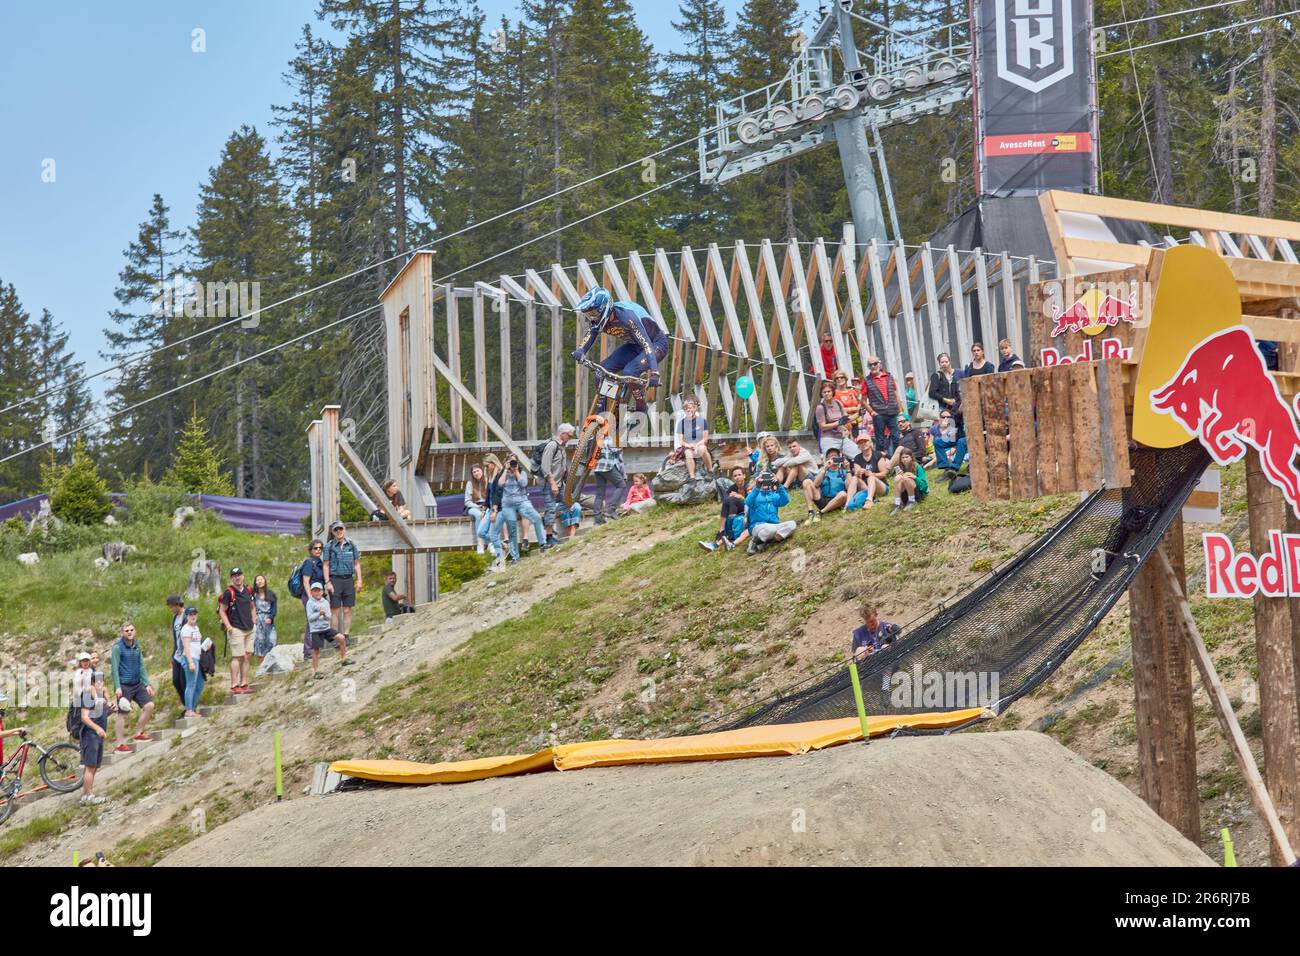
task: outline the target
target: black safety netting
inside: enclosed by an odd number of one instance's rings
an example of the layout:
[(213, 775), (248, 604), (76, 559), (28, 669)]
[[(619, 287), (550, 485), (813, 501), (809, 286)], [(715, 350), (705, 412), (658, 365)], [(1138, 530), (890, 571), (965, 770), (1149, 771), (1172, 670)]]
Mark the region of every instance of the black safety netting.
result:
[[(868, 715), (915, 713), (983, 707), (999, 712), (1050, 676), (1100, 622), (1124, 592), (1174, 520), (1211, 459), (1198, 442), (1159, 452), (1141, 448), (1133, 451), (1134, 485), (1124, 489), (1104, 489), (1089, 496), (1053, 529), (954, 602), (939, 606), (929, 617), (905, 629), (898, 639), (856, 664)], [(857, 713), (847, 662), (767, 699), (738, 719), (719, 718), (709, 730), (847, 717)]]

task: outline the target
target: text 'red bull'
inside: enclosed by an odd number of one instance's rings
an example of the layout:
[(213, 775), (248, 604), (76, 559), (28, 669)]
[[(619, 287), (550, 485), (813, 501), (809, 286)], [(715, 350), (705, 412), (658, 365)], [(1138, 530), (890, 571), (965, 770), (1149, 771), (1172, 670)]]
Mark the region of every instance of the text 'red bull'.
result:
[(1294, 462), (1300, 451), (1300, 434), (1292, 407), (1284, 400), (1248, 327), (1236, 326), (1209, 336), (1192, 349), (1173, 378), (1149, 397), (1154, 412), (1171, 415), (1191, 434), (1197, 436), (1216, 462), (1224, 466), (1243, 458), (1248, 445), (1258, 450), (1261, 467), (1269, 481), (1280, 489), (1300, 518), (1300, 472)]
[(1300, 596), (1300, 534), (1290, 534), (1274, 530), (1269, 533), (1270, 548), (1265, 554), (1257, 556), (1249, 552), (1237, 553), (1227, 535), (1212, 531), (1203, 535), (1206, 569), (1206, 592), (1208, 598), (1250, 598), (1260, 594), (1269, 597), (1283, 597)]
[[(1082, 352), (1075, 356), (1064, 355), (1054, 347), (1043, 348), (1040, 352), (1040, 364), (1044, 367), (1090, 362), (1097, 358), (1093, 346), (1093, 339), (1084, 340)], [(1107, 338), (1101, 341), (1101, 359), (1115, 359), (1128, 360), (1132, 357), (1132, 349), (1123, 345), (1119, 338)]]

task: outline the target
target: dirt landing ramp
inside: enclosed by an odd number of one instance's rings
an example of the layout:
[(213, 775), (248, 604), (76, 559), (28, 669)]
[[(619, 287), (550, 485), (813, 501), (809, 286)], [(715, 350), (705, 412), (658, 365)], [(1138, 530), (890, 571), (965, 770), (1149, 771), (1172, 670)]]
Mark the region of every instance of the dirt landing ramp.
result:
[(403, 786), (292, 801), (255, 810), (176, 850), (161, 865), (649, 865), (702, 864), (1027, 865), (1211, 865), (1212, 861), (1163, 821), (1124, 786), (1044, 735), (1027, 731), (897, 739), (850, 745), (801, 756), (614, 768), (488, 780), (452, 786)]

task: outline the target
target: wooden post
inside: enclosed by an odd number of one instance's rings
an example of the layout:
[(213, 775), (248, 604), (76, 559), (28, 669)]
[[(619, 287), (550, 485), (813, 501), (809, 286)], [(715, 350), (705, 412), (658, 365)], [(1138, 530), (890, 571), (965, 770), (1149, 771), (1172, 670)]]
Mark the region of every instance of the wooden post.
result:
[(1275, 846), (1280, 848), (1283, 864), (1290, 866), (1296, 858), (1288, 837), (1277, 814), (1248, 744), (1234, 713), (1227, 693), (1222, 684), (1196, 624), (1176, 573), (1167, 556), (1163, 546), (1158, 546), (1152, 559), (1159, 567), (1177, 607), (1181, 624), (1204, 688), (1209, 696), (1242, 775), (1255, 808), (1269, 830)]
[[(1148, 561), (1138, 572), (1129, 588), (1130, 618), (1138, 757), (1141, 796), (1159, 815), (1195, 843), (1200, 841), (1200, 813), (1196, 769), (1195, 730), (1192, 705), (1191, 662), (1182, 635), (1178, 605), (1158, 561)], [(1186, 592), (1182, 521), (1178, 516), (1162, 540), (1179, 585)], [(1136, 474), (1155, 472), (1157, 452), (1140, 447), (1131, 453)], [(1134, 485), (1129, 493), (1135, 505), (1141, 505), (1142, 485)]]
[(321, 464), (320, 473), (322, 484), (321, 518), (323, 529), (327, 531), (330, 524), (339, 518), (340, 502), (338, 473), (339, 467), (339, 416), (341, 405), (328, 405), (323, 409), (322, 416), (321, 447)]
[[(1297, 722), (1296, 686), (1292, 642), (1292, 620), (1287, 600), (1257, 595), (1254, 600), (1256, 641), (1259, 681), (1259, 704), (1262, 726), (1264, 771), (1269, 793), (1292, 845), (1300, 844), (1300, 782), (1297, 778), (1297, 748), (1300, 744)], [(1287, 505), (1280, 492), (1261, 470), (1258, 454), (1252, 449), (1245, 458), (1251, 550), (1257, 555), (1265, 554), (1271, 546), (1268, 533), (1285, 529)], [(1281, 862), (1282, 852), (1276, 841), (1273, 846), (1273, 861)]]

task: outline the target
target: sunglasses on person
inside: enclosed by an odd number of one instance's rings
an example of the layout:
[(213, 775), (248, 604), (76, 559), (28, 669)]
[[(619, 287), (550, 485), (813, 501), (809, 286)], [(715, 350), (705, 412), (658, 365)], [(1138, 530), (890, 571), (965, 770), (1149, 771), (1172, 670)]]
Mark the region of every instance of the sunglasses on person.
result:
[(881, 363), (878, 361), (869, 362), (869, 367), (875, 368), (880, 366)]

